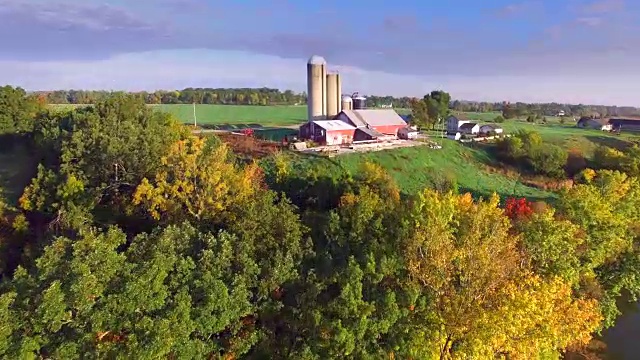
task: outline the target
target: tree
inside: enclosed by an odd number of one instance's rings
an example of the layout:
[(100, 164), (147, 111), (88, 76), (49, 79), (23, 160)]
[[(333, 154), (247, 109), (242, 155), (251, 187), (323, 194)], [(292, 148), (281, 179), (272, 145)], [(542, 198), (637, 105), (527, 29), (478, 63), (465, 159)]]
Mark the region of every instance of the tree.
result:
[[(22, 88), (14, 88), (10, 86), (0, 87), (0, 135), (14, 135), (27, 133), (32, 131), (34, 124), (33, 120), (38, 112), (43, 110), (45, 104), (39, 102), (37, 96), (28, 95)], [(10, 139), (4, 139), (2, 146), (10, 145), (14, 142)], [(9, 144), (5, 143), (9, 140)]]
[(176, 140), (186, 137), (189, 131), (168, 115), (149, 109), (140, 99), (130, 95), (115, 94), (109, 98), (90, 107), (39, 117), (36, 121), (34, 134), (35, 144), (43, 159), (37, 175), (25, 190), (20, 202), (22, 209), (31, 212), (39, 212), (57, 223), (76, 228), (81, 225), (95, 221), (111, 223), (113, 218), (103, 219), (101, 208), (113, 206), (120, 213), (124, 213), (131, 202), (131, 195), (143, 178), (153, 176), (161, 165), (159, 159)]
[(415, 99), (411, 101), (411, 117), (412, 125), (416, 126), (420, 128), (425, 127), (432, 122), (430, 122), (429, 115), (427, 111), (426, 103), (421, 99)]
[(448, 116), (450, 111), (449, 106), (451, 99), (450, 94), (444, 91), (436, 90), (438, 91), (433, 91), (429, 94), (424, 96), (423, 100), (425, 103), (430, 124), (433, 125), (442, 122)]
[(632, 178), (623, 173), (604, 170), (599, 172), (589, 182), (578, 184), (562, 191), (558, 205), (558, 212), (568, 220), (580, 227), (584, 238), (581, 248), (580, 261), (588, 276), (584, 277), (586, 291), (593, 292), (600, 300), (604, 318), (603, 327), (611, 326), (619, 312), (616, 300), (623, 292), (627, 292), (635, 300), (640, 294), (640, 268), (635, 260), (637, 253), (634, 247), (634, 241), (640, 232), (636, 224), (640, 221), (640, 217), (636, 210), (640, 205), (640, 184), (637, 178)]
[[(598, 325), (601, 318), (595, 300), (573, 299), (569, 284), (557, 279), (543, 280), (520, 266), (521, 260), (517, 249), (518, 237), (511, 234), (509, 220), (498, 206), (497, 196), (486, 202), (474, 203), (469, 195), (454, 196), (450, 194), (440, 194), (427, 190), (414, 202), (411, 212), (414, 231), (407, 239), (404, 248), (411, 280), (430, 293), (434, 300), (427, 313), (435, 315), (437, 336), (433, 344), (439, 348), (436, 356), (442, 358), (493, 357), (498, 354), (505, 354), (517, 358), (534, 358), (544, 353), (557, 352), (575, 341), (582, 343), (590, 338), (590, 334)], [(575, 313), (575, 318), (557, 317), (559, 313)], [(531, 313), (532, 305), (538, 310)]]
[(197, 222), (206, 221), (212, 223), (218, 223), (234, 213), (234, 209), (242, 208), (249, 199), (255, 195), (262, 180), (259, 168), (254, 163), (242, 169), (230, 162), (228, 148), (223, 144), (213, 144), (195, 135), (174, 143), (166, 155), (161, 158), (161, 166), (155, 176), (150, 179), (144, 178), (133, 194), (133, 205), (141, 205), (155, 220), (159, 220), (163, 223), (174, 223), (186, 220)]
[(48, 247), (33, 269), (19, 268), (13, 280), (4, 285), (0, 301), (0, 319), (10, 318), (0, 335), (0, 356), (14, 358), (51, 356), (57, 358), (77, 358), (91, 355), (102, 357), (124, 356), (129, 358), (172, 357), (204, 358), (218, 354), (239, 355), (247, 352), (259, 334), (255, 323), (257, 308), (251, 301), (252, 291), (259, 283), (254, 260), (243, 252), (234, 251), (237, 239), (226, 233), (216, 235), (200, 233), (188, 226), (170, 228), (147, 235), (138, 235), (122, 254), (118, 249), (128, 243), (125, 234), (115, 229), (102, 233), (87, 230), (79, 239), (58, 238)]

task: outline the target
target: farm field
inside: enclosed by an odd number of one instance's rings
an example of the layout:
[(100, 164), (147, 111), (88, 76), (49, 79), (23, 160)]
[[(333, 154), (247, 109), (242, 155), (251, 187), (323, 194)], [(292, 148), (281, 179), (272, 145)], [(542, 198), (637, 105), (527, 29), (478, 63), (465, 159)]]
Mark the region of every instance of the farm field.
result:
[[(200, 125), (215, 125), (219, 124), (232, 125), (248, 125), (252, 124), (259, 125), (263, 127), (275, 127), (294, 126), (306, 121), (307, 115), (307, 106), (254, 106), (232, 105), (195, 105), (197, 123)], [(187, 123), (193, 123), (194, 118), (193, 113), (193, 105), (189, 104), (170, 104), (168, 105), (151, 105), (152, 107), (172, 114), (181, 121)]]
[[(592, 155), (594, 149), (599, 145), (603, 145), (618, 148), (622, 148), (640, 140), (640, 134), (628, 133), (623, 133), (619, 135), (592, 129), (585, 129), (577, 128), (571, 119), (567, 119), (566, 124), (561, 124), (559, 118), (555, 117), (547, 117), (547, 124), (536, 124), (527, 122), (523, 119), (516, 119), (508, 120), (501, 124), (506, 133), (512, 133), (519, 130), (528, 130), (538, 132), (544, 140), (562, 147), (569, 151), (574, 150), (578, 150), (588, 157)], [(495, 112), (493, 113), (465, 113), (470, 119), (477, 120), (483, 123), (490, 123), (501, 113)]]

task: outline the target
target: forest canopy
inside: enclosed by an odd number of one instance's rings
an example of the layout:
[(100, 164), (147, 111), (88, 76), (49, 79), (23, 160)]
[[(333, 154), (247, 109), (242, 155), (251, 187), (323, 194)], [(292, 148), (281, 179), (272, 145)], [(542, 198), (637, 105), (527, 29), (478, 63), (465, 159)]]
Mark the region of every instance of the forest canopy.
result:
[(537, 206), (524, 199), (474, 198), (470, 194), (426, 189), (414, 194), (403, 193), (383, 168), (370, 162), (351, 175), (338, 178), (311, 169), (306, 173), (290, 172), (286, 153), (258, 162), (241, 161), (216, 137), (196, 135), (169, 115), (149, 109), (139, 97), (115, 93), (92, 106), (53, 113), (24, 99), (33, 117), (13, 116), (0, 106), (0, 114), (18, 124), (8, 134), (29, 150), (29, 161), (21, 165), (34, 175), (16, 204), (4, 199), (0, 208), (0, 358), (277, 358), (325, 359), (398, 358), (433, 359), (504, 358), (517, 359), (560, 358), (566, 351), (585, 348), (595, 333), (612, 325), (619, 311), (617, 301), (623, 293), (633, 299), (640, 293), (640, 264), (637, 247), (640, 199), (640, 181), (622, 168), (586, 170), (577, 177), (575, 185), (561, 192), (556, 205)]

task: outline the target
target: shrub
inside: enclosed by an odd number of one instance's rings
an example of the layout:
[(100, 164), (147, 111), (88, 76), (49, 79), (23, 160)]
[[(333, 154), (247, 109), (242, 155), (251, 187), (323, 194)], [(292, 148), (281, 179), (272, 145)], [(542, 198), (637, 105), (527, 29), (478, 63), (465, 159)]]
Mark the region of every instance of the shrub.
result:
[(505, 118), (503, 116), (499, 115), (493, 120), (496, 123), (501, 123), (505, 122)]
[(539, 145), (532, 148), (528, 153), (528, 161), (530, 165), (535, 172), (558, 178), (565, 176), (564, 168), (566, 163), (567, 163), (568, 153), (560, 147), (553, 145), (549, 145), (539, 146)]

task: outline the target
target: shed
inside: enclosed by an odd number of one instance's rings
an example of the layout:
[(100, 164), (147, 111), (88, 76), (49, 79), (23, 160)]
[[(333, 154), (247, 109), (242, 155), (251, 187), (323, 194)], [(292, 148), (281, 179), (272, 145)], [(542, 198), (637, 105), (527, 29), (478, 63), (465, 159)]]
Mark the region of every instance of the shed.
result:
[(354, 138), (356, 128), (349, 124), (339, 120), (317, 120), (303, 124), (300, 128), (300, 136), (324, 145), (333, 145), (348, 144), (352, 142)]
[(357, 128), (367, 128), (372, 129), (382, 134), (397, 136), (398, 134), (398, 130), (407, 126), (407, 124), (393, 109), (362, 109), (358, 110), (343, 110), (336, 118), (352, 125)]
[(479, 132), (481, 133), (488, 134), (490, 133), (501, 134), (503, 133), (503, 129), (501, 126), (494, 124), (485, 124), (480, 126)]
[(469, 122), (465, 122), (459, 126), (459, 132), (463, 133), (464, 134), (478, 134), (480, 129), (480, 126), (476, 123)]
[(377, 140), (383, 137), (384, 135), (373, 129), (372, 129), (365, 127), (360, 127), (356, 129), (354, 137), (354, 141), (366, 141)]
[(605, 131), (611, 131), (613, 127), (609, 119), (599, 118), (585, 117), (581, 117), (576, 124), (577, 127), (595, 129)]
[(405, 127), (400, 129), (399, 128), (398, 135), (399, 138), (408, 140), (411, 139), (416, 139), (418, 136), (418, 132), (417, 130), (410, 127)]
[(640, 118), (634, 117), (614, 117), (609, 119), (608, 123), (611, 127), (612, 130), (621, 131), (640, 131)]

